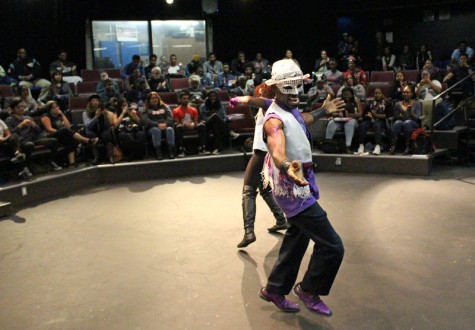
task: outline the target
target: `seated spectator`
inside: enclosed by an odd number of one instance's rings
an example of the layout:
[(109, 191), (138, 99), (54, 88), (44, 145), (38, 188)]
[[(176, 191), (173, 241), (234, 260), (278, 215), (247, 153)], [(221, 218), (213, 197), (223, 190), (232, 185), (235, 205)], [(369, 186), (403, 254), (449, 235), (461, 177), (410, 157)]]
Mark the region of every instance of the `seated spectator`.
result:
[(132, 61), (126, 65), (125, 66), (123, 70), (121, 75), (123, 79), (127, 81), (136, 69), (138, 69), (141, 77), (145, 76), (145, 72), (142, 63), (140, 56), (136, 54), (132, 56)]
[(10, 104), (12, 111), (11, 115), (6, 119), (6, 123), (11, 133), (18, 135), (21, 150), (25, 154), (26, 162), (26, 176), (31, 177), (31, 156), (36, 146), (42, 146), (45, 148), (50, 150), (50, 154), (47, 158), (52, 169), (56, 171), (62, 170), (63, 169), (52, 160), (56, 157), (58, 143), (57, 139), (47, 137), (43, 134), (42, 130), (31, 117), (24, 115), (25, 108), (23, 102), (18, 98), (14, 98)]
[(145, 142), (146, 136), (142, 127), (142, 123), (138, 112), (138, 108), (137, 104), (132, 102), (129, 107), (126, 101), (122, 100), (119, 104), (119, 109), (113, 113), (113, 124), (115, 131), (117, 142), (123, 153), (126, 161), (131, 161), (139, 159), (143, 159), (145, 152)]
[[(363, 60), (361, 56), (360, 45), (359, 41), (358, 40), (354, 40), (352, 44), (351, 42), (350, 45), (349, 57), (353, 57), (355, 60), (356, 67), (357, 66), (361, 66), (363, 62)], [(349, 39), (350, 41), (350, 37), (353, 38), (350, 36), (349, 35)]]
[(219, 74), (223, 72), (223, 64), (221, 61), (217, 60), (215, 53), (211, 52), (210, 52), (208, 56), (208, 61), (205, 61), (203, 65), (203, 70), (204, 76), (205, 76), (212, 82), (214, 86), (217, 86), (217, 79)]
[(380, 88), (374, 90), (374, 98), (366, 107), (363, 114), (362, 119), (358, 126), (359, 147), (357, 153), (358, 154), (364, 154), (364, 148), (367, 130), (373, 128), (375, 136), (375, 147), (372, 154), (377, 155), (381, 154), (381, 149), (383, 133), (386, 129), (386, 119), (389, 118), (392, 113), (392, 104), (390, 101), (386, 100)]
[(105, 83), (107, 80), (111, 80), (113, 84), (113, 86), (115, 93), (120, 93), (119, 87), (116, 81), (112, 79), (110, 79), (108, 73), (105, 71), (104, 71), (100, 73), (100, 80), (98, 83), (96, 87), (96, 93), (99, 94), (103, 93), (103, 92), (105, 88)]
[(64, 81), (61, 72), (57, 71), (53, 71), (51, 74), (51, 84), (49, 88), (48, 96), (45, 98), (48, 100), (52, 100), (57, 102), (62, 111), (69, 111), (69, 99), (73, 94), (68, 82)]
[(63, 80), (68, 83), (72, 83), (76, 85), (78, 83), (84, 81), (77, 73), (77, 66), (72, 62), (67, 60), (67, 52), (61, 49), (58, 54), (58, 59), (50, 64), (49, 69), (50, 74), (53, 72), (59, 72), (62, 74)]
[(329, 93), (333, 99), (335, 95), (333, 91), (328, 85), (325, 80), (321, 79), (317, 81), (316, 85), (310, 88), (308, 92), (309, 101), (311, 104), (318, 103), (323, 103), (327, 97)]
[(432, 61), (433, 58), (432, 57), (431, 51), (427, 49), (427, 45), (426, 44), (422, 44), (420, 47), (420, 50), (417, 52), (416, 57), (416, 69), (418, 70), (422, 70), (422, 68), (428, 59), (429, 59)]
[[(83, 121), (85, 129), (85, 135), (89, 138), (99, 138), (107, 148), (109, 159), (113, 164), (112, 149), (112, 136), (111, 129), (114, 123), (113, 120), (113, 113), (107, 110), (104, 105), (100, 106), (100, 99), (98, 95), (91, 95), (88, 99), (85, 111), (83, 113)], [(95, 165), (99, 163), (99, 153), (96, 147), (94, 145), (93, 150), (94, 159), (91, 164)]]
[(231, 70), (232, 74), (236, 76), (240, 76), (244, 74), (245, 68), (248, 64), (248, 62), (246, 59), (245, 53), (243, 51), (239, 51), (238, 53), (238, 57), (232, 60), (231, 65)]
[(196, 74), (196, 71), (199, 66), (201, 66), (200, 60), (200, 56), (196, 54), (192, 56), (192, 60), (186, 65), (185, 70), (185, 74), (188, 78), (191, 75)]
[(385, 46), (382, 58), (382, 65), (383, 71), (395, 71), (397, 63), (396, 60), (396, 56), (392, 51), (391, 47), (388, 45), (386, 46)]
[(207, 92), (205, 88), (201, 86), (201, 78), (197, 75), (191, 75), (189, 78), (189, 87), (188, 91), (190, 95), (189, 104), (192, 108), (198, 109), (203, 104), (206, 97)]
[(147, 80), (151, 78), (152, 76), (152, 69), (156, 67), (157, 67), (157, 55), (153, 54), (149, 56), (149, 65), (144, 68), (145, 76), (145, 77)]
[(399, 62), (399, 66), (400, 70), (404, 71), (405, 70), (411, 70), (415, 69), (415, 58), (409, 46), (407, 44), (403, 46), (403, 48), (402, 53), (398, 56)]
[(350, 87), (345, 87), (342, 92), (342, 99), (345, 103), (345, 110), (337, 113), (332, 113), (332, 116), (329, 121), (326, 130), (326, 139), (332, 139), (335, 133), (339, 129), (344, 129), (346, 150), (344, 151), (348, 154), (352, 154), (350, 149), (357, 124), (357, 121), (361, 116), (363, 112), (363, 106), (361, 102), (355, 97), (353, 89)]
[(198, 111), (194, 108), (188, 105), (190, 99), (190, 95), (189, 91), (185, 90), (180, 92), (179, 99), (180, 104), (177, 108), (173, 109), (173, 115), (176, 126), (175, 134), (176, 140), (176, 145), (178, 148), (178, 157), (181, 158), (185, 156), (185, 150), (183, 142), (183, 138), (186, 131), (197, 131), (199, 138), (199, 155), (208, 155), (209, 153), (206, 149), (206, 127), (204, 123), (199, 121)]
[(61, 109), (56, 101), (48, 101), (45, 106), (45, 112), (41, 118), (42, 124), (49, 138), (54, 138), (65, 147), (68, 159), (68, 166), (78, 166), (75, 159), (75, 155), (79, 142), (93, 146), (98, 142), (98, 138), (89, 138), (83, 136), (71, 129), (71, 125), (68, 119)]
[[(436, 79), (438, 80), (440, 75), (439, 69), (435, 66), (434, 67), (432, 59), (427, 59), (421, 71), (422, 74), (422, 71), (428, 71), (430, 74), (431, 78)], [(442, 76), (441, 78), (443, 78)]]
[(168, 84), (167, 80), (163, 77), (161, 73), (161, 69), (159, 67), (155, 67), (151, 70), (151, 74), (148, 83), (149, 86), (151, 91), (158, 92), (167, 92), (169, 91)]
[(10, 85), (12, 88), (17, 86), (17, 81), (8, 75), (7, 76), (6, 72), (2, 66), (0, 64), (0, 85)]
[(314, 71), (322, 74), (329, 70), (330, 70), (330, 59), (327, 55), (327, 53), (325, 49), (322, 49), (320, 55), (320, 57), (316, 60), (314, 68)]
[(244, 76), (239, 76), (237, 80), (235, 88), (229, 89), (229, 93), (231, 97), (242, 96), (250, 95), (251, 97), (253, 94), (253, 90), (251, 90), (246, 88), (247, 78)]
[(339, 60), (344, 66), (347, 62), (350, 50), (350, 45), (348, 42), (349, 33), (345, 32), (342, 35), (341, 39), (338, 43), (338, 52)]
[(408, 84), (403, 89), (403, 100), (396, 103), (394, 107), (393, 117), (394, 121), (391, 131), (391, 141), (390, 154), (394, 154), (396, 149), (396, 144), (400, 134), (404, 132), (405, 146), (404, 155), (410, 154), (410, 138), (413, 131), (420, 127), (419, 123), (422, 112), (422, 108), (420, 103), (414, 99), (415, 95), (414, 85)]
[(233, 87), (234, 87), (236, 80), (236, 76), (230, 71), (230, 67), (229, 64), (225, 63), (223, 65), (223, 72), (219, 74), (218, 75), (217, 82), (216, 86), (221, 89), (229, 89)]
[(29, 89), (28, 86), (24, 85), (19, 87), (19, 96), (20, 98), (23, 102), (25, 109), (25, 115), (31, 116), (33, 117), (40, 116), (44, 113), (43, 112), (44, 103), (40, 101), (38, 102), (32, 97)]
[(205, 122), (206, 128), (208, 133), (213, 131), (214, 139), (214, 143), (213, 150), (210, 154), (217, 155), (223, 151), (225, 142), (227, 138), (230, 134), (230, 130), (226, 113), (224, 108), (221, 102), (219, 101), (217, 93), (212, 90), (208, 92), (208, 95), (205, 101), (201, 106), (199, 112), (200, 119)]
[(256, 75), (260, 75), (262, 79), (269, 79), (270, 77), (270, 69), (269, 62), (267, 59), (263, 58), (262, 53), (256, 53), (255, 59), (251, 63), (251, 64)]
[[(450, 70), (448, 74), (443, 78), (443, 82), (450, 83), (452, 85), (462, 80), (473, 73), (473, 68), (469, 65), (468, 60), (468, 56), (465, 54), (461, 54), (458, 64)], [(465, 96), (471, 95), (473, 90), (472, 88), (473, 80), (475, 76), (472, 76), (472, 80), (468, 79), (463, 83), (459, 87)]]
[(145, 101), (147, 97), (150, 92), (150, 88), (147, 82), (144, 78), (141, 77), (134, 80), (134, 84), (132, 85), (132, 89), (125, 94), (126, 98), (128, 102), (133, 102), (138, 103), (140, 107)]
[(204, 71), (202, 66), (198, 66), (196, 70), (195, 71), (195, 75), (197, 75), (200, 79), (200, 83), (201, 87), (206, 89), (206, 91), (208, 91), (214, 88), (214, 82), (205, 75), (204, 76)]
[(39, 62), (34, 58), (28, 57), (25, 49), (22, 48), (18, 50), (17, 57), (10, 65), (8, 71), (8, 75), (19, 82), (19, 86), (26, 86), (30, 89), (33, 87), (41, 88), (39, 99), (43, 101), (47, 96), (50, 84), (48, 80), (41, 78), (41, 67)]
[[(348, 69), (344, 74), (344, 78), (350, 74), (352, 72), (355, 78), (359, 83), (365, 87), (367, 87), (366, 86), (368, 82), (367, 77), (365, 73), (361, 68), (356, 66), (355, 59), (351, 56), (348, 60)], [(327, 79), (328, 81), (328, 76)]]
[(104, 83), (105, 88), (103, 91), (99, 93), (100, 101), (103, 105), (109, 103), (112, 98), (117, 98), (115, 99), (120, 100), (122, 99), (122, 95), (115, 90), (113, 80), (109, 79), (107, 79)]
[(403, 98), (403, 90), (408, 84), (404, 72), (400, 71), (398, 71), (395, 76), (395, 78), (390, 87), (389, 93), (390, 97), (393, 101), (401, 101)]
[[(11, 134), (10, 130), (5, 122), (0, 118), (0, 153), (12, 157), (10, 162), (15, 163), (21, 163), (26, 159), (26, 155), (21, 151), (20, 144), (20, 140), (17, 134)], [(27, 172), (24, 173), (27, 174)]]
[(341, 97), (342, 95), (343, 90), (348, 87), (352, 89), (354, 92), (355, 97), (362, 101), (366, 100), (366, 91), (364, 87), (358, 82), (353, 74), (349, 73), (351, 74), (346, 75), (343, 85), (339, 90), (337, 93), (337, 97)]
[(181, 63), (178, 63), (177, 57), (175, 54), (171, 54), (173, 55), (170, 55), (170, 62), (169, 64), (163, 72), (164, 72), (166, 78), (181, 78), (185, 77), (185, 70)]
[(167, 59), (165, 55), (162, 55), (160, 58), (160, 62), (158, 63), (158, 67), (160, 67), (162, 73), (166, 72), (166, 70), (170, 64), (170, 63)]
[(294, 61), (297, 65), (298, 66), (300, 67), (300, 65), (297, 59), (293, 57), (293, 52), (289, 49), (288, 48), (285, 52), (285, 55), (283, 59), (290, 59)]
[(168, 154), (170, 159), (175, 159), (175, 132), (173, 128), (174, 122), (172, 113), (169, 107), (164, 103), (156, 92), (151, 92), (147, 97), (142, 114), (142, 121), (148, 131), (148, 135), (152, 137), (152, 142), (156, 155), (157, 160), (162, 160), (163, 158), (161, 147), (161, 143), (162, 137), (165, 138), (168, 146)]
[(469, 63), (472, 61), (474, 54), (474, 50), (470, 47), (467, 46), (467, 42), (463, 40), (459, 43), (459, 47), (453, 50), (451, 57), (451, 60), (455, 66), (456, 65), (459, 64), (461, 55), (465, 54)]
[[(132, 90), (137, 88), (138, 84), (138, 82), (143, 82), (143, 81), (147, 82), (144, 75), (142, 75), (140, 70), (138, 68), (133, 70), (126, 80), (124, 80), (125, 91), (126, 93), (132, 91)], [(148, 87), (148, 82), (147, 85)]]
[(336, 86), (340, 85), (340, 87), (343, 83), (344, 76), (342, 72), (337, 69), (338, 63), (335, 59), (331, 59), (329, 65), (330, 69), (326, 71), (325, 71), (324, 75), (325, 79), (330, 86)]
[(417, 98), (421, 101), (422, 105), (423, 121), (421, 125), (429, 128), (432, 124), (433, 102), (432, 103), (433, 98), (439, 94), (442, 90), (442, 85), (438, 80), (432, 79), (429, 71), (424, 70), (421, 75), (422, 75), (421, 81), (417, 84), (416, 89), (416, 94)]

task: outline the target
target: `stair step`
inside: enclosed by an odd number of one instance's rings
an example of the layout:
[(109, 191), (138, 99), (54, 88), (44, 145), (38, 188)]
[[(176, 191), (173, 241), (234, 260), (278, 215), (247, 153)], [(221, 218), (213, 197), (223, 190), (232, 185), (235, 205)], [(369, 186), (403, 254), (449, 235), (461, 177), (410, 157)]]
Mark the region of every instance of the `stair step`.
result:
[(10, 202), (6, 202), (0, 201), (0, 217), (8, 216), (8, 215), (12, 214), (12, 206)]

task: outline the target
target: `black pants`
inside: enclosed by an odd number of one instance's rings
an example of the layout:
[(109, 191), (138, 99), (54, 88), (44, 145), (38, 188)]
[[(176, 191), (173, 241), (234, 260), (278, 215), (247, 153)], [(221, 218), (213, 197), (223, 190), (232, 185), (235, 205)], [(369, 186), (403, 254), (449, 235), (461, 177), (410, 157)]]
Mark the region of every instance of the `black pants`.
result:
[(338, 271), (343, 258), (344, 252), (342, 241), (328, 220), (326, 213), (317, 202), (315, 204), (293, 217), (287, 218), (288, 222), (291, 226), (286, 232), (279, 253), (278, 259), (272, 270), (268, 280), (267, 289), (271, 292), (287, 295), (291, 290), (297, 278), (301, 262), (305, 254), (310, 240), (314, 242), (313, 252), (308, 267), (301, 284), (302, 289), (307, 292), (317, 295), (328, 295)]
[(118, 142), (125, 156), (128, 160), (143, 159), (145, 152), (145, 141), (146, 137), (145, 132), (141, 131), (135, 132), (118, 132), (117, 134)]
[[(176, 147), (183, 148), (183, 138), (186, 131), (190, 131), (185, 126), (181, 125), (180, 125), (176, 127), (175, 132)], [(199, 140), (199, 145), (200, 147), (206, 145), (206, 127), (204, 123), (200, 123), (196, 125), (196, 131), (198, 132)]]
[(1, 152), (8, 156), (12, 156), (13, 157), (16, 151), (19, 151), (20, 147), (20, 141), (19, 137), (15, 134), (11, 134), (10, 138), (6, 141), (4, 142), (0, 142), (0, 152)]
[(51, 153), (49, 160), (55, 159), (54, 158), (57, 152), (58, 140), (55, 138), (43, 137), (36, 140), (31, 141), (21, 142), (21, 148), (25, 154), (26, 156), (27, 165), (31, 164), (30, 163), (31, 157), (32, 152), (35, 150), (35, 146), (44, 146), (44, 148), (48, 149), (52, 152)]
[(375, 135), (375, 143), (379, 145), (383, 144), (382, 143), (382, 134), (385, 129), (386, 129), (386, 125), (385, 121), (381, 120), (372, 121), (368, 120), (363, 120), (359, 125), (357, 129), (358, 129), (358, 133), (359, 141), (360, 144), (364, 144), (366, 136), (368, 129), (372, 127), (374, 131)]
[(211, 115), (206, 123), (207, 132), (209, 133), (211, 130), (214, 134), (214, 149), (222, 150), (227, 136), (229, 135), (229, 128), (226, 122), (221, 119), (217, 114)]
[(64, 146), (68, 154), (76, 150), (79, 143), (78, 141), (73, 138), (75, 137), (73, 137), (76, 132), (71, 129), (67, 128), (62, 128), (50, 134), (49, 133), (48, 137), (55, 138), (59, 141), (58, 142)]

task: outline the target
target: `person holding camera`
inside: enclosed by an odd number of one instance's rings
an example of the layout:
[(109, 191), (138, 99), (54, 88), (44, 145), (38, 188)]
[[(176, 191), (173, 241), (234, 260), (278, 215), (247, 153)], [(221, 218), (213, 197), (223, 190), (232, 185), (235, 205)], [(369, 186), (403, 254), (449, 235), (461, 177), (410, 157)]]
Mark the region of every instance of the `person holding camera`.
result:
[(116, 131), (118, 143), (127, 161), (131, 161), (137, 159), (143, 159), (145, 151), (145, 133), (142, 128), (141, 120), (137, 109), (138, 107), (136, 103), (131, 103), (129, 108), (126, 101), (122, 99), (119, 109), (113, 113), (113, 126)]

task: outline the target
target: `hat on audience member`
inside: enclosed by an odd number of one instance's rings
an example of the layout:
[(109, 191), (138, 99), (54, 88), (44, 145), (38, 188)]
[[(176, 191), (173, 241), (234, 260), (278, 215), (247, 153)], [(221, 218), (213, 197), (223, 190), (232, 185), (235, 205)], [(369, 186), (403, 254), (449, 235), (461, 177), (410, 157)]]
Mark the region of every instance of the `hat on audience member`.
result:
[(200, 60), (200, 56), (195, 54), (195, 55), (192, 56), (192, 60), (196, 62), (199, 62)]

